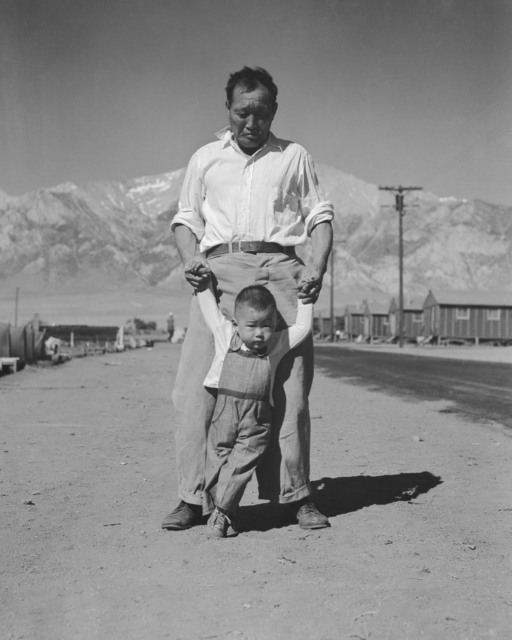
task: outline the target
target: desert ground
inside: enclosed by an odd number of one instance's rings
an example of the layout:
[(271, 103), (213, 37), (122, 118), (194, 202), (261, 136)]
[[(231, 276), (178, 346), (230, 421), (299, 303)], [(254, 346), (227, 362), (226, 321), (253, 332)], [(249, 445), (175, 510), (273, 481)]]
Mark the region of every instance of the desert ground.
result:
[(202, 525), (181, 533), (161, 530), (161, 518), (175, 506), (177, 489), (170, 396), (181, 346), (157, 342), (153, 348), (76, 359), (58, 366), (29, 366), (17, 374), (0, 377), (1, 465), (0, 469), (2, 594), (0, 621), (1, 637), (10, 640), (134, 639), (341, 640), (352, 638), (370, 640), (511, 638), (512, 618), (511, 536), (512, 532), (512, 441), (509, 430), (492, 421), (472, 422), (447, 411), (445, 402), (409, 402), (317, 374), (311, 398), (312, 429), (312, 476), (318, 503), (330, 516), (332, 528), (308, 532), (282, 521), (279, 507), (259, 502), (255, 482), (250, 483), (241, 514), (243, 532), (236, 539), (206, 539)]

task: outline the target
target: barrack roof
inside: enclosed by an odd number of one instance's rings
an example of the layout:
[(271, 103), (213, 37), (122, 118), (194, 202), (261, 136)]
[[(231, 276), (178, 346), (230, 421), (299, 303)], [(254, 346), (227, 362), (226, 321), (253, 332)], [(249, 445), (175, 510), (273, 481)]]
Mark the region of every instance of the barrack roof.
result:
[(496, 307), (512, 307), (512, 291), (493, 291), (471, 290), (460, 291), (452, 290), (444, 291), (430, 291), (427, 297), (432, 296), (438, 304), (446, 305)]

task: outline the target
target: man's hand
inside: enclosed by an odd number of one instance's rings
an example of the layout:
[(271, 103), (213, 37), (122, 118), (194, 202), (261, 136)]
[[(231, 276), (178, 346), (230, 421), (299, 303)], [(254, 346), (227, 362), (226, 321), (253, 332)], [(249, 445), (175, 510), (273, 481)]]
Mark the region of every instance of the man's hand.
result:
[(196, 256), (184, 265), (184, 272), (187, 282), (193, 287), (196, 292), (205, 290), (209, 285), (211, 278), (211, 270), (209, 264), (206, 259), (199, 256)]
[(318, 298), (322, 285), (323, 276), (311, 269), (307, 269), (298, 284), (299, 289), (297, 294), (299, 299), (305, 304), (309, 303), (314, 304)]

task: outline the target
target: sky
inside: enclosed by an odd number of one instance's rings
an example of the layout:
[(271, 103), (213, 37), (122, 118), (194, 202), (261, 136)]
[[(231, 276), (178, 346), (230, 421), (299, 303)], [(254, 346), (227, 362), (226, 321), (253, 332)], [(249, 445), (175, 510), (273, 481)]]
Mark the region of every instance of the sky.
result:
[(0, 0), (0, 189), (13, 196), (70, 181), (77, 184), (100, 180), (122, 180), (184, 168), (194, 150), (212, 140), (214, 132), (227, 124), (224, 90), (229, 74), (245, 65), (266, 67), (279, 87), (278, 110), (272, 129), (276, 135), (302, 143), (317, 163), (332, 166), (375, 185), (417, 185), (442, 197), (478, 198), (497, 204), (512, 205), (512, 1), (501, 0)]

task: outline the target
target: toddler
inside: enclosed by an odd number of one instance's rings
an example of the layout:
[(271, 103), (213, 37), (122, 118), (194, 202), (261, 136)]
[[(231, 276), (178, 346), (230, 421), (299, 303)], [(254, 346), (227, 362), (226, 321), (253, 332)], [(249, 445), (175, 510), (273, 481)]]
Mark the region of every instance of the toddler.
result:
[(298, 300), (297, 322), (283, 331), (277, 331), (278, 315), (275, 299), (269, 290), (259, 284), (241, 289), (235, 301), (234, 317), (231, 322), (221, 313), (211, 287), (196, 294), (206, 323), (214, 335), (215, 357), (203, 385), (217, 389), (217, 400), (208, 436), (205, 495), (203, 509), (205, 515), (210, 515), (207, 524), (207, 536), (223, 538), (237, 536), (236, 513), (245, 489), (270, 440), (272, 393), (272, 387), (277, 366), (284, 355), (303, 341), (312, 329), (313, 306)]

